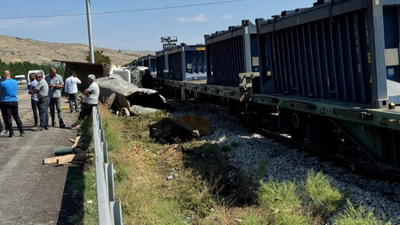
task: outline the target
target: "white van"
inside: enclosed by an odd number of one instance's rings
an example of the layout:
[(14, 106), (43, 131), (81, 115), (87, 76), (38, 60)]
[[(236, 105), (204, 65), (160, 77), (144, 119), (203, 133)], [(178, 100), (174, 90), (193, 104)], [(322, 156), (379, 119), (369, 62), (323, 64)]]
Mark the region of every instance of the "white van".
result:
[(16, 75), (14, 79), (18, 82), (18, 85), (23, 84), (27, 84), (27, 81), (25, 75)]

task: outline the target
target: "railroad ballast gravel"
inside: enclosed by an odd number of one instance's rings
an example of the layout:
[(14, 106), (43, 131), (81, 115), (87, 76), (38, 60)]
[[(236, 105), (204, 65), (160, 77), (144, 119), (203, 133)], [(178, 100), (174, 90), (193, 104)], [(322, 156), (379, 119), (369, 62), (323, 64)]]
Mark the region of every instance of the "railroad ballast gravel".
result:
[[(395, 224), (399, 224), (400, 212), (400, 184), (376, 180), (368, 180), (357, 174), (357, 171), (351, 171), (351, 168), (345, 168), (337, 166), (330, 162), (324, 161), (315, 156), (311, 156), (307, 153), (286, 146), (273, 140), (264, 137), (245, 128), (241, 125), (235, 122), (212, 112), (218, 107), (208, 104), (202, 103), (200, 107), (208, 107), (214, 110), (201, 109), (178, 101), (174, 101), (170, 103), (177, 109), (171, 116), (178, 118), (185, 115), (199, 115), (208, 119), (211, 123), (214, 131), (211, 135), (202, 137), (203, 142), (207, 142), (230, 146), (232, 142), (238, 143), (238, 147), (231, 149), (228, 154), (229, 158), (229, 164), (237, 169), (244, 171), (255, 179), (256, 172), (260, 167), (261, 162), (266, 162), (264, 172), (265, 176), (264, 181), (271, 179), (279, 181), (287, 180), (294, 181), (300, 181), (305, 179), (309, 171), (313, 169), (317, 172), (322, 172), (331, 179), (331, 184), (340, 190), (350, 192), (349, 199), (352, 204), (356, 206), (364, 206), (367, 210), (374, 209), (374, 215), (378, 218), (384, 221), (390, 220)], [(228, 113), (225, 108), (220, 108), (224, 113)]]

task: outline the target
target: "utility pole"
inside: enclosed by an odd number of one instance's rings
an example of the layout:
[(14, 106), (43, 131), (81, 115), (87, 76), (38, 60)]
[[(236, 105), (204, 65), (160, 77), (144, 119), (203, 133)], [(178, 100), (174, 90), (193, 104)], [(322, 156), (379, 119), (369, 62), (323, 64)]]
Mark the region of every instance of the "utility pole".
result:
[(87, 19), (88, 29), (89, 44), (90, 56), (90, 63), (95, 63), (94, 53), (92, 37), (92, 32), (91, 15), (90, 0), (86, 0)]

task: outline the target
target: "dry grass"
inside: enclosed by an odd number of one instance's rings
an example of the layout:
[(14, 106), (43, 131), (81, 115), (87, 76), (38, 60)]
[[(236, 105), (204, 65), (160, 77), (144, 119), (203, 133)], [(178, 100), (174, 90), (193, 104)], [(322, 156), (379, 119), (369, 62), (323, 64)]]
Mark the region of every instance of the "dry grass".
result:
[[(255, 224), (287, 225), (298, 224), (324, 224), (327, 213), (334, 214), (343, 199), (343, 194), (330, 185), (330, 180), (322, 174), (311, 171), (307, 179), (299, 182), (285, 181), (280, 182), (272, 180), (259, 186), (249, 175), (241, 171), (236, 171), (236, 175), (239, 185), (233, 186), (226, 186), (229, 182), (226, 177), (226, 151), (241, 147), (236, 143), (232, 143), (228, 146), (223, 146), (197, 141), (193, 141), (178, 145), (162, 145), (157, 143), (149, 137), (149, 125), (153, 124), (168, 116), (165, 112), (127, 118), (114, 116), (104, 107), (100, 107), (104, 127), (109, 150), (109, 158), (113, 163), (116, 171), (115, 178), (116, 196), (122, 203), (124, 224), (208, 224), (212, 225), (217, 224)], [(270, 161), (264, 158), (256, 175), (257, 180), (264, 177), (264, 168)], [(258, 198), (258, 202), (251, 201)]]

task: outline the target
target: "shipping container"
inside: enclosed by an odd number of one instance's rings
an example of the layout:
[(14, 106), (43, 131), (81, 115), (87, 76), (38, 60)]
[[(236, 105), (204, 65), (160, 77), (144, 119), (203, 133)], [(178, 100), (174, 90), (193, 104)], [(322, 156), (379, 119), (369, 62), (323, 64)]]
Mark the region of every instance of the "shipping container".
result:
[(156, 59), (155, 55), (146, 55), (148, 56), (144, 56), (138, 59), (140, 61), (142, 61), (141, 66), (148, 67), (148, 68), (153, 76), (156, 76), (157, 72), (156, 68)]
[(168, 50), (169, 75), (169, 79), (176, 80), (204, 80), (207, 78), (206, 69), (205, 50), (205, 46), (201, 44), (195, 45), (187, 45), (183, 43), (179, 46), (177, 46)]
[(333, 99), (337, 100), (370, 104), (374, 107), (387, 107), (390, 101), (400, 105), (399, 52), (400, 30), (400, 0), (340, 0), (326, 1), (322, 0), (315, 3), (313, 7), (289, 11), (285, 11), (269, 20), (256, 19), (260, 56), (260, 68), (262, 83), (262, 92), (267, 93), (276, 93), (290, 95), (308, 96), (314, 98)]
[(210, 35), (205, 35), (207, 70), (207, 83), (211, 84), (229, 86), (238, 86), (240, 82), (239, 77), (239, 73), (244, 73), (259, 72), (258, 47), (256, 26), (248, 20), (243, 20), (241, 26), (231, 26), (227, 31), (220, 31)]
[(169, 79), (169, 71), (168, 64), (169, 66), (168, 60), (168, 56), (167, 51), (161, 50), (163, 51), (158, 51), (155, 56), (156, 58), (156, 69), (157, 77), (162, 78)]

